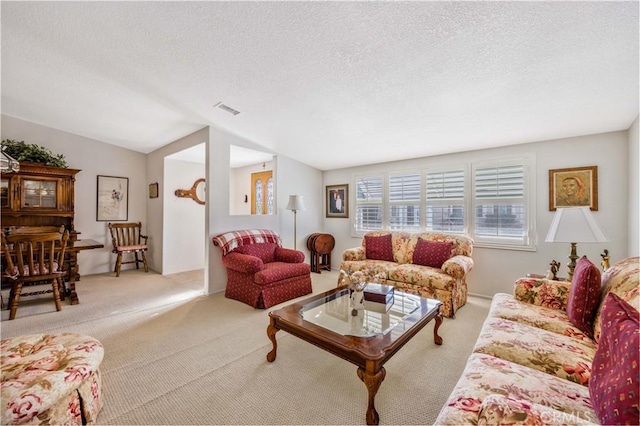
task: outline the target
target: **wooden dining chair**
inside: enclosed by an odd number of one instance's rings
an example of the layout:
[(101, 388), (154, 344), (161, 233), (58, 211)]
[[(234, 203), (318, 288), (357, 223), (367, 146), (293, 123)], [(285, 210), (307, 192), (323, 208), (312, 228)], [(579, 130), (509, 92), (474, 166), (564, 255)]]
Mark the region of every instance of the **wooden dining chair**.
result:
[[(1, 241), (5, 262), (2, 280), (11, 283), (11, 289), (9, 298), (10, 320), (15, 318), (19, 302), (21, 297), (48, 293), (52, 293), (57, 312), (61, 310), (60, 285), (66, 273), (63, 268), (65, 251), (70, 234), (66, 230), (62, 235), (58, 232), (28, 234), (14, 234), (6, 236), (2, 234)], [(22, 293), (23, 285), (51, 283), (51, 290), (44, 290)]]
[[(125, 264), (135, 263), (137, 269), (139, 269), (139, 263), (143, 264), (145, 272), (148, 272), (148, 266), (145, 252), (148, 250), (147, 240), (148, 236), (141, 234), (142, 225), (140, 221), (136, 223), (109, 223), (108, 226), (111, 234), (113, 249), (111, 251), (117, 255), (114, 271), (119, 278), (122, 263)], [(123, 261), (123, 253), (133, 254), (133, 259), (128, 261)]]

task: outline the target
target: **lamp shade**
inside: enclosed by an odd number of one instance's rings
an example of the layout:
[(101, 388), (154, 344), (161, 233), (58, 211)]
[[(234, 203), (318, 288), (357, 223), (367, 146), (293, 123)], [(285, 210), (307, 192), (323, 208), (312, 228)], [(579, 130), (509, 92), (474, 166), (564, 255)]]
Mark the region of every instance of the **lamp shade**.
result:
[(558, 208), (555, 213), (549, 230), (545, 240), (547, 242), (591, 243), (600, 243), (609, 241), (594, 219), (589, 207), (572, 207), (570, 208)]
[(286, 210), (298, 211), (299, 210), (306, 210), (303, 200), (303, 196), (299, 195), (291, 195), (290, 194), (288, 203), (286, 207)]

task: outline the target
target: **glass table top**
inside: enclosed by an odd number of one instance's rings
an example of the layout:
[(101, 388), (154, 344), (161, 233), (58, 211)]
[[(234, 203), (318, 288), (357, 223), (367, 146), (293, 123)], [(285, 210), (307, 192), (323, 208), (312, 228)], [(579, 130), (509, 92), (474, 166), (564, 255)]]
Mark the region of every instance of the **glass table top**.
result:
[(397, 291), (394, 292), (393, 301), (386, 305), (382, 303), (365, 301), (363, 310), (359, 310), (354, 317), (351, 312), (349, 290), (345, 289), (305, 305), (299, 310), (304, 320), (345, 336), (368, 337), (387, 333), (420, 307), (421, 300), (435, 305), (438, 301), (433, 301)]

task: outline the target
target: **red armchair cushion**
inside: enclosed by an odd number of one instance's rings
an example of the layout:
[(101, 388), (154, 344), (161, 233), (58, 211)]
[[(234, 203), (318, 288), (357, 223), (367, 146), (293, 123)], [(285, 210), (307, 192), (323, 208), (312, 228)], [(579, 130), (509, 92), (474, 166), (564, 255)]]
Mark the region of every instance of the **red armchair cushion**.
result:
[(254, 282), (260, 285), (264, 285), (294, 277), (308, 275), (310, 274), (310, 266), (305, 263), (295, 263), (273, 262), (271, 263), (265, 264), (265, 268), (254, 275)]
[(590, 337), (593, 337), (593, 323), (597, 309), (600, 304), (601, 298), (601, 275), (599, 269), (584, 255), (577, 263), (574, 273), (566, 309), (568, 317), (572, 324)]
[(252, 244), (244, 245), (234, 250), (232, 253), (239, 253), (254, 256), (259, 258), (265, 263), (269, 263), (274, 261), (275, 257), (274, 253), (278, 245), (274, 243), (260, 243), (258, 244)]
[(640, 424), (640, 413), (638, 405), (640, 386), (640, 367), (638, 361), (638, 348), (640, 344), (640, 316), (639, 312), (613, 292), (609, 292), (604, 301), (602, 311), (602, 328), (597, 350), (593, 360), (591, 377), (589, 383), (589, 391), (592, 405), (599, 419), (602, 424)]
[(392, 234), (381, 236), (373, 236), (365, 235), (365, 248), (366, 258), (374, 260), (394, 261), (392, 245)]

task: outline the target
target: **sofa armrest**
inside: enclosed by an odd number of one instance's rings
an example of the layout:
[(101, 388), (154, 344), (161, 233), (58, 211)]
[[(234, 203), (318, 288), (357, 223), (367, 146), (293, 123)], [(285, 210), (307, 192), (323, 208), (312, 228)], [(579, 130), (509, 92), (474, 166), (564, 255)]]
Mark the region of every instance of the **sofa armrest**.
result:
[(473, 260), (471, 257), (460, 255), (456, 255), (444, 262), (441, 268), (443, 272), (457, 279), (461, 279), (465, 277), (468, 272), (473, 268), (474, 264)]
[(516, 280), (514, 287), (514, 297), (520, 301), (531, 304), (559, 310), (565, 310), (567, 305), (571, 282), (550, 280), (543, 278), (526, 277)]
[(365, 249), (364, 247), (358, 247), (354, 248), (350, 248), (343, 251), (343, 260), (346, 261), (357, 261), (366, 260), (366, 256)]
[(305, 256), (303, 252), (297, 250), (289, 249), (281, 247), (277, 247), (275, 250), (274, 255), (276, 261), (288, 263), (304, 263)]
[(250, 255), (243, 254), (235, 252), (231, 252), (221, 258), (224, 266), (229, 269), (248, 274), (253, 274), (263, 269), (264, 269), (264, 263), (260, 258)]

